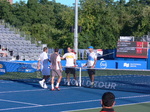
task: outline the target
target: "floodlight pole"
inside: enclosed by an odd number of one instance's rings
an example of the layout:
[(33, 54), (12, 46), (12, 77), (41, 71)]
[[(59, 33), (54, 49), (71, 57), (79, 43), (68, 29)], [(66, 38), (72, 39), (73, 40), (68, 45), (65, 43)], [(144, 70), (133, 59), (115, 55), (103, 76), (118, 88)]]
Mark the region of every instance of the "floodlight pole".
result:
[(76, 53), (76, 57), (78, 58), (78, 0), (75, 0), (75, 22), (74, 35), (74, 49)]

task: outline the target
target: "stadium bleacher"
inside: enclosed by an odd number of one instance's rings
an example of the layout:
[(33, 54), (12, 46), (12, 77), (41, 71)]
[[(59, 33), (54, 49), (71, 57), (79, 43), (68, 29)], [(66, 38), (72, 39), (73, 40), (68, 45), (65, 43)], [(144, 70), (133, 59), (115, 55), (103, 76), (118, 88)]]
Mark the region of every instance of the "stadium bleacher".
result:
[(14, 31), (10, 31), (10, 29), (9, 28), (5, 28), (5, 25), (0, 25), (0, 51), (3, 47), (4, 48), (6, 49), (8, 53), (7, 57), (0, 57), (0, 61), (4, 61), (17, 60), (23, 60), (27, 61), (32, 60), (37, 60), (39, 55), (42, 51), (42, 47), (40, 46), (35, 45), (37, 44), (32, 44), (30, 40), (26, 40), (25, 37), (21, 37), (21, 35), (20, 34), (16, 34)]

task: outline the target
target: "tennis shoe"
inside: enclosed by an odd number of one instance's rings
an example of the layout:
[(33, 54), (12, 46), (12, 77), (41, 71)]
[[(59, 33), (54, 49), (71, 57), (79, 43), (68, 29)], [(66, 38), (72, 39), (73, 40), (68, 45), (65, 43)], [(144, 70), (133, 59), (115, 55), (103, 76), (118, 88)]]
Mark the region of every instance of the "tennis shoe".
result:
[(90, 88), (93, 88), (94, 86), (95, 85), (90, 85)]
[(60, 88), (58, 87), (54, 87), (59, 91), (60, 91)]
[(53, 89), (52, 87), (51, 91), (55, 91), (54, 87)]
[(45, 82), (43, 85), (44, 90), (45, 89), (49, 88), (48, 87)]
[(44, 82), (43, 81), (39, 81), (40, 86), (43, 88), (44, 88)]

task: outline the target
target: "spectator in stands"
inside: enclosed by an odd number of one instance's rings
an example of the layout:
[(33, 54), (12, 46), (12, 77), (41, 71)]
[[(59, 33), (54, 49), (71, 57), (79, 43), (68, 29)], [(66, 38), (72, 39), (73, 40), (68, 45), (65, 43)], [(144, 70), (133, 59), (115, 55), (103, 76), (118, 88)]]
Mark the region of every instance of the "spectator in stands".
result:
[(3, 47), (0, 51), (1, 57), (7, 57), (8, 56), (8, 52), (7, 52), (6, 48)]
[(71, 52), (75, 54), (76, 56), (76, 53), (73, 48)]
[(101, 102), (102, 106), (102, 110), (99, 112), (115, 112), (113, 108), (113, 107), (115, 104), (115, 95), (114, 94), (110, 92), (107, 92), (103, 94)]

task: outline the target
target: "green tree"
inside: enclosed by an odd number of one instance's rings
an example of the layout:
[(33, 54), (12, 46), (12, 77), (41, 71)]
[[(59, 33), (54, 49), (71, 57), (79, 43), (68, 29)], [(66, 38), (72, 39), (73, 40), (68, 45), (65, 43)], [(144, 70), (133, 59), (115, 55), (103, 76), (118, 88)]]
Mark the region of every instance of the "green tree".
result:
[[(127, 3), (123, 0), (116, 1), (112, 0), (80, 0), (79, 13), (79, 24), (82, 28), (82, 32), (79, 35), (79, 48), (86, 48), (90, 45), (93, 45), (95, 48), (110, 49), (116, 48), (116, 43), (119, 36), (134, 36), (138, 37), (142, 36), (146, 34), (150, 31), (150, 0), (131, 0)], [(69, 46), (73, 47), (74, 34), (69, 31), (70, 26), (74, 26), (74, 8), (66, 6), (56, 2), (55, 0), (51, 1), (45, 0), (30, 0), (26, 3), (22, 1), (16, 3), (12, 5), (5, 0), (0, 0), (0, 19), (5, 19), (5, 21), (18, 28), (35, 38), (42, 41), (42, 43), (47, 43), (49, 47), (54, 47), (65, 48)]]
[[(113, 10), (113, 8), (112, 1), (109, 1), (107, 0), (107, 3), (106, 1), (92, 0), (87, 0), (85, 1), (81, 1), (81, 11), (82, 15), (80, 18), (81, 25), (83, 26), (83, 31), (79, 39), (83, 40), (81, 41), (81, 45), (85, 47), (86, 49), (89, 44), (94, 46), (97, 48), (110, 49), (115, 48), (117, 39), (118, 39), (119, 33), (118, 19), (119, 18), (115, 17), (115, 13)], [(84, 43), (86, 44), (82, 43), (83, 42), (87, 42), (88, 44)]]

